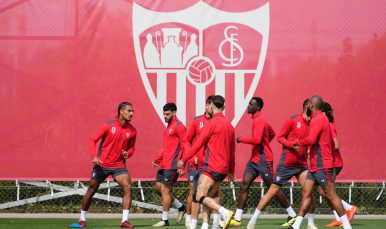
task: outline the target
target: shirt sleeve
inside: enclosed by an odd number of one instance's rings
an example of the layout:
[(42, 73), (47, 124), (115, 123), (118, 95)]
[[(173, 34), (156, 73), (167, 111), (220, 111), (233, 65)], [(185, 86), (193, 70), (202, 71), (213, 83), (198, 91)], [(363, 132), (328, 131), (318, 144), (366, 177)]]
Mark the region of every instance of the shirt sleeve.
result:
[(297, 140), (295, 143), (295, 145), (302, 146), (310, 146), (314, 145), (320, 132), (322, 131), (323, 126), (321, 121), (318, 120), (320, 119), (312, 119), (310, 125), (310, 129), (309, 134), (307, 138), (301, 140)]
[(96, 143), (100, 139), (105, 136), (107, 128), (107, 124), (105, 124), (96, 132), (93, 135), (90, 139), (89, 142), (89, 149), (91, 157), (92, 158), (93, 158), (97, 157), (96, 148), (95, 149)]
[(274, 130), (270, 124), (268, 122), (268, 126), (269, 138), (269, 142), (271, 142), (276, 135)]
[(163, 150), (154, 160), (155, 163), (159, 165), (162, 161), (163, 159)]
[(196, 122), (194, 120), (190, 125), (183, 140), (184, 152), (186, 153), (187, 151), (188, 153), (191, 148), (191, 145), (194, 137), (195, 135), (196, 126)]
[(180, 125), (178, 126), (177, 127), (177, 133), (176, 131), (177, 137), (178, 137), (181, 144), (180, 145), (178, 158), (177, 162), (180, 161), (184, 153), (184, 137), (186, 136), (187, 132), (186, 127), (184, 125)]
[(233, 131), (232, 139), (231, 139), (230, 156), (230, 163), (229, 174), (235, 174), (235, 134)]
[(134, 153), (135, 149), (135, 146), (137, 133), (136, 131), (133, 137), (133, 138), (130, 139), (128, 146), (128, 151), (127, 151), (129, 155), (130, 158)]
[(255, 118), (254, 120), (253, 127), (253, 133), (251, 138), (241, 137), (238, 141), (246, 144), (258, 145), (261, 144), (263, 136), (265, 125), (263, 120), (259, 118)]
[(292, 148), (292, 142), (290, 142), (287, 138), (287, 137), (292, 130), (293, 126), (292, 120), (290, 117), (285, 123), (282, 129), (277, 138), (278, 142), (282, 144), (283, 145), (288, 148)]
[(194, 156), (209, 140), (212, 133), (213, 133), (214, 127), (211, 122), (207, 122), (205, 126), (204, 126), (201, 134), (200, 137), (191, 148), (184, 156), (183, 159), (182, 158), (184, 164)]
[(337, 132), (336, 128), (334, 124), (330, 123), (330, 125), (332, 136), (333, 138), (337, 138)]

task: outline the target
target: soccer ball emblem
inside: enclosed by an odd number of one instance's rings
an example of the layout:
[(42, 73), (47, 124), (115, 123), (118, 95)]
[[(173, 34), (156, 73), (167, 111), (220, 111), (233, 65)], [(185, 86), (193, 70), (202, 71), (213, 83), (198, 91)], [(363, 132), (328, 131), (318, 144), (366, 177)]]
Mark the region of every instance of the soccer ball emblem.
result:
[(215, 72), (216, 70), (214, 65), (212, 61), (209, 59), (205, 57), (196, 57), (192, 59), (191, 59), (187, 65), (186, 71), (187, 75), (188, 78), (191, 83), (195, 85), (203, 85), (203, 86), (207, 85), (212, 82), (215, 77)]

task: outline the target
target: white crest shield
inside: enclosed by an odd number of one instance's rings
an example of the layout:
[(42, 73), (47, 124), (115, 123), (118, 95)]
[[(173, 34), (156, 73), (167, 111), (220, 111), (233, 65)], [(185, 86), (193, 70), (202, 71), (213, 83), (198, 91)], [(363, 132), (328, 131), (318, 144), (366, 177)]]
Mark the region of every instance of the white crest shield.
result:
[[(163, 120), (163, 106), (167, 103), (168, 93), (174, 93), (178, 110), (178, 118), (186, 124), (187, 104), (188, 97), (195, 93), (193, 104), (195, 104), (194, 112), (196, 116), (205, 113), (205, 98), (210, 95), (207, 88), (213, 88), (212, 94), (223, 95), (226, 100), (226, 114), (231, 114), (232, 125), (236, 126), (244, 113), (250, 99), (252, 98), (261, 76), (267, 52), (269, 32), (269, 2), (257, 9), (251, 11), (238, 13), (221, 11), (210, 6), (202, 0), (187, 9), (175, 12), (156, 12), (144, 8), (133, 2), (133, 33), (135, 53), (141, 77), (148, 95), (159, 117)], [(169, 74), (175, 76), (174, 89), (168, 81)], [(251, 75), (253, 79), (246, 84), (245, 75)], [(154, 79), (151, 84), (150, 76)], [(226, 81), (232, 78), (230, 82)]]

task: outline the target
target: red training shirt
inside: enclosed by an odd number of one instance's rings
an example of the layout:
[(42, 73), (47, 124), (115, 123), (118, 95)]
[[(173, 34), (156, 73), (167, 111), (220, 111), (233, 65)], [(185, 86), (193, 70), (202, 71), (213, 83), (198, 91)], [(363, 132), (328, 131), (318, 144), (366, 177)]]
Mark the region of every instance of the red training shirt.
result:
[(259, 111), (252, 116), (253, 121), (252, 130), (252, 138), (240, 137), (239, 142), (253, 145), (252, 146), (252, 152), (251, 156), (250, 161), (254, 163), (267, 162), (273, 162), (273, 156), (272, 151), (269, 144), (275, 136), (275, 133), (272, 127), (268, 123), (266, 117)]
[(334, 168), (334, 152), (333, 154), (334, 147), (334, 143), (332, 137), (329, 121), (327, 117), (319, 110), (313, 113), (311, 117), (309, 135), (306, 139), (298, 140), (294, 143), (299, 146), (310, 146), (310, 166), (309, 171), (312, 172), (322, 169), (330, 168)]
[(183, 158), (184, 165), (189, 160), (205, 145), (204, 166), (203, 170), (208, 172), (213, 171), (222, 174), (235, 174), (235, 133), (234, 128), (230, 122), (226, 119), (223, 113), (216, 113), (205, 125), (200, 136), (200, 137)]
[[(102, 162), (101, 167), (110, 168), (120, 168), (125, 167), (125, 160), (122, 154), (122, 150), (129, 152), (129, 156), (133, 156), (137, 133), (135, 128), (129, 123), (125, 125), (121, 124), (118, 119), (109, 122), (105, 124), (90, 138), (89, 143), (89, 147), (91, 158), (99, 157)], [(102, 138), (102, 140), (99, 148), (98, 155), (97, 155), (95, 146), (97, 141)]]
[[(207, 117), (205, 112), (204, 115), (199, 116), (195, 117), (193, 121), (190, 125), (186, 134), (184, 138), (184, 144), (183, 142), (184, 148), (184, 152), (188, 152), (193, 144), (198, 140), (206, 123), (211, 117)], [(203, 147), (197, 152), (196, 157), (194, 156), (187, 162), (197, 170), (197, 166), (198, 165), (194, 164), (194, 158), (198, 157), (197, 158), (198, 164), (199, 169), (204, 167), (204, 162), (203, 158), (204, 154), (204, 148), (206, 147)], [(181, 168), (184, 169), (185, 165)]]
[(160, 153), (154, 161), (155, 163), (160, 164), (162, 161), (161, 169), (168, 169), (177, 170), (177, 164), (181, 157), (183, 148), (181, 144), (186, 133), (186, 129), (184, 125), (176, 118), (175, 118), (169, 122), (167, 127), (164, 133), (164, 145), (162, 153)]
[(278, 165), (283, 165), (293, 167), (307, 167), (307, 151), (308, 147), (300, 147), (299, 151), (292, 149), (292, 142), (296, 139), (302, 139), (306, 138), (307, 134), (307, 123), (305, 119), (302, 114), (299, 114), (287, 119), (282, 129), (277, 138), (278, 142), (283, 145), (283, 149), (280, 161)]
[[(334, 166), (337, 167), (343, 167), (343, 162), (340, 151), (338, 150), (340, 149), (336, 150), (335, 151), (335, 147), (334, 146), (334, 151), (333, 151), (335, 154), (335, 162)], [(336, 128), (334, 124), (330, 122), (330, 126), (332, 134), (332, 138), (337, 138), (337, 132)], [(335, 145), (335, 142), (334, 143)]]

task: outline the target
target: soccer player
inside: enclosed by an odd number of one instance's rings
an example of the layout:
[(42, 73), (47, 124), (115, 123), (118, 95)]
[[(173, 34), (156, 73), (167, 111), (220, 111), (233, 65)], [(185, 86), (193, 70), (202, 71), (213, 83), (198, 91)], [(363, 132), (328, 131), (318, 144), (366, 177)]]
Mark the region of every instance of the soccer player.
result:
[[(120, 185), (124, 192), (122, 205), (123, 209), (123, 214), (122, 221), (120, 225), (121, 228), (133, 228), (135, 227), (128, 222), (129, 211), (132, 200), (132, 185), (131, 178), (127, 169), (126, 168), (126, 159), (130, 158), (134, 153), (134, 149), (137, 133), (135, 128), (129, 123), (132, 119), (134, 110), (132, 103), (124, 102), (118, 106), (118, 114), (117, 119), (106, 123), (90, 138), (89, 144), (89, 148), (92, 160), (92, 164), (94, 165), (89, 186), (87, 191), (83, 198), (81, 213), (79, 224), (82, 228), (86, 226), (86, 214), (92, 202), (92, 198), (98, 189), (101, 182), (111, 175), (114, 179)], [(95, 148), (96, 143), (100, 139), (102, 139), (97, 155)]]
[[(196, 229), (197, 225), (198, 216), (200, 211), (200, 205), (196, 200), (196, 194), (198, 182), (199, 178), (204, 167), (204, 162), (203, 158), (204, 154), (204, 147), (202, 147), (187, 163), (189, 179), (190, 194), (187, 200), (187, 214), (185, 226), (188, 228)], [(213, 100), (214, 96), (212, 95), (207, 98), (205, 108), (206, 106), (206, 110), (205, 115), (197, 116), (190, 125), (186, 134), (184, 142), (184, 152), (188, 152), (190, 149), (192, 144), (194, 144), (200, 136), (204, 127), (207, 122), (213, 115), (211, 107)], [(203, 220), (202, 229), (208, 229), (209, 225), (210, 215), (210, 209), (204, 205), (203, 210)], [(216, 211), (214, 211), (214, 219), (212, 228), (214, 229), (219, 228), (219, 213)], [(219, 192), (216, 193), (213, 197), (218, 204), (220, 204), (220, 199)], [(198, 162), (198, 170), (188, 169), (194, 166), (194, 159)], [(193, 206), (192, 207), (190, 216), (189, 206)], [(183, 157), (187, 157), (187, 154), (184, 154)]]
[[(260, 201), (250, 221), (247, 226), (247, 229), (253, 229), (259, 216), (273, 198), (278, 194), (281, 189), (282, 185), (286, 184), (295, 175), (302, 188), (304, 187), (308, 167), (307, 162), (307, 147), (301, 147), (299, 151), (295, 151), (292, 146), (293, 139), (304, 139), (307, 135), (307, 123), (310, 119), (307, 115), (308, 99), (303, 102), (303, 109), (302, 113), (293, 116), (287, 119), (277, 139), (279, 143), (283, 144), (283, 149), (279, 163), (274, 176), (273, 182), (268, 191)], [(313, 214), (315, 211), (315, 201), (313, 197), (312, 198), (309, 214), (309, 224), (308, 229), (315, 229)], [(289, 216), (287, 223), (290, 227), (296, 220), (296, 215), (294, 217)]]
[(303, 219), (310, 207), (311, 197), (318, 186), (321, 186), (325, 194), (326, 198), (337, 212), (342, 222), (344, 229), (352, 229), (342, 204), (341, 200), (336, 193), (334, 182), (334, 143), (332, 137), (329, 121), (327, 117), (323, 115), (321, 109), (324, 102), (320, 96), (314, 95), (309, 99), (307, 111), (307, 115), (311, 117), (309, 135), (307, 138), (302, 140), (294, 139), (292, 146), (296, 151), (300, 151), (300, 147), (306, 147), (310, 146), (310, 167), (306, 177), (305, 185), (302, 194), (301, 206), (298, 213), (295, 223), (288, 229), (299, 229)]
[[(343, 167), (343, 161), (339, 150), (340, 146), (338, 141), (336, 128), (334, 124), (335, 118), (333, 111), (334, 110), (329, 103), (325, 102), (324, 102), (322, 106), (322, 114), (326, 115), (330, 123), (330, 126), (332, 135), (334, 142), (335, 150), (333, 151), (335, 154), (335, 174), (334, 179), (336, 179), (336, 177), (341, 171)], [(358, 209), (356, 206), (353, 206), (342, 200), (343, 207), (345, 208), (347, 216), (350, 222), (352, 221)], [(334, 209), (333, 212), (336, 218), (335, 219), (331, 224), (325, 226), (339, 226), (343, 225), (336, 211)], [(321, 187), (319, 187), (319, 192), (322, 197), (326, 198), (324, 193)], [(333, 209), (333, 207), (329, 201), (328, 203), (331, 209)]]
[(167, 103), (163, 108), (163, 112), (165, 121), (168, 125), (164, 133), (164, 143), (163, 150), (152, 163), (152, 167), (158, 167), (162, 161), (161, 167), (158, 171), (156, 177), (155, 191), (162, 199), (163, 211), (162, 220), (153, 226), (157, 227), (164, 226), (169, 226), (168, 220), (171, 203), (178, 209), (179, 213), (176, 223), (179, 223), (182, 219), (186, 211), (186, 207), (175, 198), (171, 192), (172, 187), (177, 183), (178, 176), (177, 173), (177, 163), (182, 154), (181, 150), (183, 149), (182, 145), (183, 139), (186, 133), (186, 127), (180, 122), (176, 116), (177, 108), (174, 103)]
[(227, 176), (230, 181), (235, 180), (235, 139), (234, 128), (230, 122), (225, 117), (223, 113), (225, 100), (221, 95), (215, 95), (210, 106), (213, 111), (213, 117), (205, 124), (200, 137), (179, 163), (179, 167), (183, 166), (189, 160), (205, 145), (204, 166), (198, 182), (196, 196), (196, 201), (220, 213), (224, 219), (225, 224), (224, 229), (229, 228), (229, 224), (235, 213), (221, 206), (212, 198), (218, 190), (221, 183)]
[[(271, 140), (275, 137), (275, 133), (271, 126), (268, 123), (266, 117), (262, 114), (261, 110), (264, 104), (262, 99), (258, 97), (255, 97), (250, 100), (248, 107), (248, 114), (252, 115), (253, 122), (252, 129), (252, 138), (247, 138), (241, 136), (237, 137), (237, 143), (252, 144), (252, 152), (251, 157), (246, 166), (243, 179), (240, 185), (240, 191), (235, 218), (235, 220), (231, 222), (231, 225), (237, 226), (241, 226), (241, 218), (245, 204), (248, 198), (249, 192), (249, 188), (256, 178), (260, 175), (269, 189), (271, 185), (273, 176), (273, 158), (272, 151), (269, 144)], [(288, 202), (283, 192), (279, 191), (276, 197), (285, 208), (289, 216), (288, 219), (292, 219), (296, 214)]]

